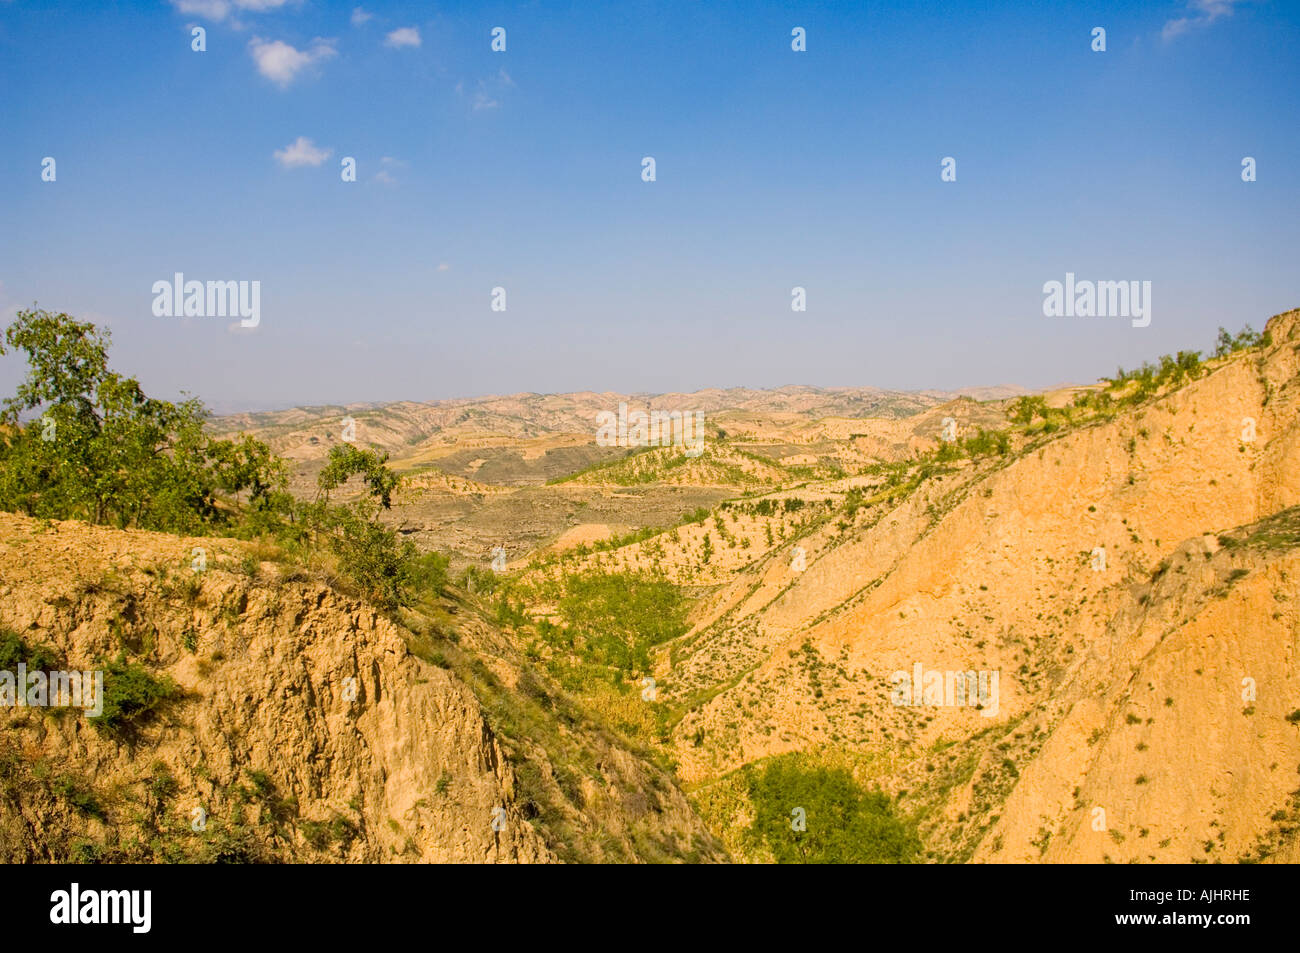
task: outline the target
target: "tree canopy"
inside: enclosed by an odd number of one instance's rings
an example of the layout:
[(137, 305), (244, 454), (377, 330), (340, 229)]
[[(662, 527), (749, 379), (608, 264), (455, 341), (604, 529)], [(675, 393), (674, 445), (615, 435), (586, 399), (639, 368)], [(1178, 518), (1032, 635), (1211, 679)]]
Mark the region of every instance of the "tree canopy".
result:
[(747, 766), (750, 798), (756, 811), (750, 835), (766, 844), (778, 863), (909, 863), (915, 859), (922, 845), (914, 829), (895, 814), (889, 796), (861, 788), (846, 769), (809, 765), (799, 752), (774, 757), (763, 766)]
[(181, 533), (197, 533), (230, 524), (236, 518), (233, 506), (219, 505), (222, 495), (233, 504), (247, 490), (246, 503), (254, 508), (270, 505), (273, 492), (285, 485), (286, 467), (265, 445), (247, 436), (237, 440), (216, 440), (204, 432), (205, 410), (197, 398), (175, 403), (146, 396), (138, 381), (109, 369), (107, 333), (67, 315), (30, 309), (19, 313), (5, 333), (0, 355), (12, 349), (26, 353), (29, 374), (0, 410), (0, 507), (44, 518), (79, 519), (126, 528), (142, 528)]
[[(77, 519), (95, 523), (192, 535), (268, 536), (294, 549), (332, 552), (338, 568), (367, 597), (388, 608), (409, 602), (413, 585), (445, 579), (445, 559), (419, 556), (412, 544), (380, 520), (401, 480), (387, 465), (387, 453), (346, 445), (333, 447), (319, 477), (317, 499), (302, 504), (287, 492), (289, 465), (262, 442), (244, 433), (233, 439), (214, 438), (205, 428), (208, 412), (197, 398), (175, 403), (147, 396), (137, 380), (111, 370), (108, 357), (109, 334), (66, 314), (33, 309), (19, 312), (0, 343), (0, 355), (13, 350), (27, 355), (28, 375), (0, 407), (0, 508), (44, 519)], [(346, 504), (332, 504), (330, 495), (359, 475), (365, 492)]]

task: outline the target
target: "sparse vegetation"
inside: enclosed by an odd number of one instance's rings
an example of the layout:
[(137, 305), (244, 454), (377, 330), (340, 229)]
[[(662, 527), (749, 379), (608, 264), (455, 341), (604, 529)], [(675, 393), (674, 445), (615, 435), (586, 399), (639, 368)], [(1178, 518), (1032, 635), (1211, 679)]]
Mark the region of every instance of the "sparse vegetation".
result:
[[(678, 817), (675, 758), (689, 768), (691, 798), (737, 859), (790, 863), (963, 862), (1011, 850), (1056, 861), (1074, 848), (1059, 816), (999, 827), (1000, 813), (1058, 726), (1039, 704), (1064, 683), (1104, 700), (1098, 727), (1074, 721), (1075, 739), (1138, 762), (1118, 775), (1121, 786), (1170, 783), (1164, 729), (1197, 715), (1196, 686), (1153, 675), (1122, 691), (1123, 627), (1140, 618), (1188, 625), (1203, 594), (1249, 597), (1273, 588), (1272, 621), (1290, 626), (1289, 581), (1251, 551), (1300, 548), (1300, 506), (1234, 531), (1215, 525), (1224, 554), (1155, 526), (1126, 502), (1159, 485), (1150, 457), (1183, 453), (1205, 420), (1150, 404), (1268, 342), (1265, 334), (1222, 335), (1214, 357), (1183, 351), (1081, 391), (952, 405), (964, 437), (935, 442), (937, 412), (845, 450), (843, 421), (730, 425), (695, 459), (674, 448), (645, 448), (553, 480), (562, 517), (496, 532), (512, 550), (509, 572), (488, 571), (476, 525), (452, 560), (407, 541), (430, 539), (441, 513), (512, 493), (534, 507), (539, 484), (487, 489), (495, 474), (437, 501), (436, 518), (405, 524), (398, 468), (430, 465), (352, 444), (325, 447), (285, 485), (285, 464), (254, 438), (212, 439), (201, 405), (124, 412), (110, 402), (127, 384), (95, 368), (105, 339), (64, 316), (45, 316), (5, 340), (29, 353), (38, 385), (0, 425), (0, 464), (30, 471), (0, 476), (0, 503), (34, 514), (245, 540), (213, 558), (216, 580), (157, 563), (145, 570), (170, 624), (153, 625), (126, 568), (95, 575), (47, 601), (63, 622), (83, 600), (111, 613), (105, 708), (99, 744), (137, 744), (190, 708), (159, 664), (219, 680), (226, 653), (237, 659), (250, 626), (293, 618), (297, 593), (284, 583), (310, 577), (383, 608), (416, 661), (409, 681), (373, 684), (361, 659), (362, 708), (413, 683), (469, 692), (518, 781), (511, 807), (565, 860), (690, 860), (699, 846), (655, 833), (664, 817)], [(345, 860), (368, 834), (360, 803), (316, 803), (301, 816), (267, 771), (246, 769), (194, 854), (156, 847), (194, 783), (156, 759), (126, 798), (55, 762), (13, 766), (0, 745), (0, 796), (34, 777), (66, 816), (136, 823), (142, 847), (82, 838), (63, 855), (101, 862), (124, 858), (254, 860), (321, 854)], [(865, 626), (881, 644), (919, 645), (934, 632), (1016, 678), (1026, 705), (989, 721), (894, 705), (875, 644), (857, 638)], [(88, 400), (100, 425), (171, 461), (139, 477), (154, 488), (180, 481), (170, 503), (138, 505), (139, 487), (109, 480), (101, 501), (30, 493), (48, 463), (37, 424), (60, 393), (63, 417), (86, 430), (87, 459), (129, 468), (82, 410)], [(1059, 500), (1032, 499), (1034, 472), (1075, 474), (1081, 459), (1071, 433), (1114, 419), (1087, 451), (1103, 455), (1108, 479)], [(932, 580), (907, 559), (919, 547), (937, 560), (984, 524), (1003, 554)], [(437, 759), (414, 809), (454, 811), (471, 789)], [(0, 668), (60, 661), (41, 636), (0, 629)], [(396, 858), (413, 851), (422, 824), (410, 815), (374, 815), (368, 817)], [(1021, 523), (1044, 508), (1087, 530), (1040, 546)], [(1105, 799), (1108, 780), (1091, 774), (1074, 792), (1075, 812)], [(1149, 831), (1134, 824), (1104, 842), (1136, 848)], [(1106, 543), (1109, 574), (1092, 577), (1090, 546)], [(478, 448), (454, 458), (447, 471), (479, 472)], [(1251, 731), (1290, 731), (1247, 706)], [(1198, 834), (1190, 846), (1213, 862), (1222, 843)], [(1294, 826), (1289, 807), (1273, 813), (1278, 841)], [(66, 713), (31, 725), (66, 731)], [(1105, 645), (1115, 670), (1098, 665), (1093, 645)], [(620, 825), (593, 824), (600, 811), (620, 813)], [(790, 563), (803, 546), (811, 573)], [(334, 674), (321, 697), (339, 698)], [(1037, 563), (1016, 563), (1025, 545)]]

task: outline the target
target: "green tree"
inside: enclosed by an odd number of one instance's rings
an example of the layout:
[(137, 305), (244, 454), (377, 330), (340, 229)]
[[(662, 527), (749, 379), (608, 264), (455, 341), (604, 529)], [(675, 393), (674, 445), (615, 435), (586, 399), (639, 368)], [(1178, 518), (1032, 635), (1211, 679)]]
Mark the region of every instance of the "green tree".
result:
[(585, 661), (617, 668), (627, 673), (644, 673), (650, 670), (649, 648), (681, 636), (689, 629), (685, 620), (686, 604), (680, 589), (666, 581), (632, 573), (596, 574), (574, 573), (564, 577), (562, 594), (558, 600), (558, 611), (564, 622), (565, 643), (581, 645)]
[(1036, 417), (1047, 418), (1047, 409), (1045, 397), (1037, 396), (1026, 396), (1017, 399), (1011, 407), (1009, 415), (1012, 422), (1024, 426), (1030, 425)]
[(881, 792), (866, 791), (857, 784), (848, 770), (807, 765), (805, 755), (794, 753), (774, 757), (763, 766), (747, 766), (749, 794), (756, 814), (749, 836), (767, 845), (778, 863), (911, 863), (922, 847), (914, 828), (895, 815), (890, 798)]
[[(326, 465), (318, 476), (317, 500), (305, 510), (306, 521), (318, 544), (326, 543), (337, 556), (340, 570), (358, 586), (365, 597), (386, 608), (409, 604), (413, 596), (412, 586), (417, 580), (417, 551), (412, 541), (400, 539), (396, 530), (381, 523), (382, 514), (391, 508), (392, 496), (401, 479), (387, 466), (388, 453), (345, 445), (332, 447)], [(330, 505), (331, 494), (355, 476), (360, 476), (366, 491), (359, 497), (342, 505)]]
[(108, 334), (66, 315), (30, 309), (19, 313), (5, 333), (0, 355), (10, 348), (26, 353), (29, 374), (0, 409), (0, 507), (44, 518), (72, 519), (191, 534), (232, 523), (233, 509), (219, 505), (218, 496), (250, 490), (250, 501), (265, 509), (277, 500), (271, 493), (286, 484), (286, 468), (265, 446), (248, 437), (236, 442), (212, 439), (204, 432), (205, 408), (193, 398), (179, 404), (148, 397), (136, 380), (111, 371), (107, 361)]

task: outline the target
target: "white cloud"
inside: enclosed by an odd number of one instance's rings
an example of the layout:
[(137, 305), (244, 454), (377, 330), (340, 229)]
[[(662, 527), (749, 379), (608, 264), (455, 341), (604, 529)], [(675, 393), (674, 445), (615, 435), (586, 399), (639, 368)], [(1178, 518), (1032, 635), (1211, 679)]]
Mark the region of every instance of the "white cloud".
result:
[(173, 7), (182, 14), (198, 16), (213, 21), (220, 21), (230, 14), (233, 5), (227, 0), (170, 0)]
[[(476, 111), (486, 109), (499, 108), (504, 91), (516, 85), (505, 69), (501, 69), (495, 78), (486, 81), (478, 80), (477, 88), (471, 100), (471, 108)], [(457, 92), (463, 92), (463, 86), (458, 83)]]
[(441, 262), (437, 267), (437, 272), (444, 272), (449, 271), (451, 266), (446, 262)]
[(289, 0), (169, 0), (174, 9), (183, 14), (198, 16), (213, 21), (222, 21), (234, 10), (246, 11), (255, 13), (278, 9), (286, 4)]
[(422, 41), (417, 27), (403, 27), (394, 30), (387, 34), (384, 45), (394, 48), (411, 47), (419, 47)]
[(1189, 4), (1191, 8), (1207, 15), (1212, 19), (1231, 14), (1236, 4), (1245, 0), (1190, 0)]
[(1238, 4), (1245, 0), (1187, 0), (1188, 11), (1193, 16), (1183, 16), (1166, 21), (1161, 32), (1162, 39), (1168, 41), (1188, 32), (1193, 28), (1206, 26), (1226, 16), (1231, 16)]
[(365, 11), (362, 7), (358, 6), (353, 9), (351, 16), (351, 23), (353, 27), (360, 27), (373, 18), (374, 15)]
[(319, 167), (332, 153), (332, 149), (322, 149), (316, 146), (312, 140), (300, 135), (294, 142), (284, 148), (273, 153), (273, 157), (285, 168), (295, 168), (305, 166)]
[(407, 167), (408, 162), (384, 155), (380, 160), (380, 168), (372, 180), (388, 186), (396, 185), (398, 181), (393, 172), (398, 169)]
[(288, 86), (304, 69), (315, 63), (336, 55), (333, 41), (316, 38), (307, 50), (300, 50), (282, 41), (266, 41), (254, 36), (249, 45), (250, 51), (261, 74), (282, 87)]

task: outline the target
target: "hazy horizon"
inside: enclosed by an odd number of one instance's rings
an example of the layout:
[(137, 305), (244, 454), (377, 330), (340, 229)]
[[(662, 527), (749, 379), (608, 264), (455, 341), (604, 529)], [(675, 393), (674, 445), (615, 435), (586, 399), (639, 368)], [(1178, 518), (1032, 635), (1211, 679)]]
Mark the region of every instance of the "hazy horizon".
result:
[[(807, 388), (828, 392), (868, 388), (873, 385), (823, 385), (800, 383), (792, 383), (762, 388), (751, 388), (741, 384), (728, 388), (699, 388), (689, 391), (623, 392), (583, 388), (551, 392), (519, 391), (511, 393), (487, 393), (427, 399), (407, 398), (380, 401), (364, 400), (341, 400), (305, 403), (288, 403), (268, 407), (252, 401), (243, 406), (238, 400), (203, 401), (210, 412), (217, 416), (227, 416), (275, 412), (297, 408), (310, 409), (321, 407), (371, 405), (380, 406), (398, 403), (435, 403), (453, 401), (478, 402), (522, 396), (555, 397), (583, 393), (610, 393), (635, 398), (655, 398), (675, 393), (688, 394), (711, 390), (745, 390), (771, 392), (792, 388)], [(971, 392), (1003, 389), (1028, 391), (1013, 384), (997, 384), (941, 389), (880, 389), (891, 393), (910, 394), (944, 393), (962, 396)], [(1048, 386), (1048, 390), (1081, 385), (1067, 382)]]

